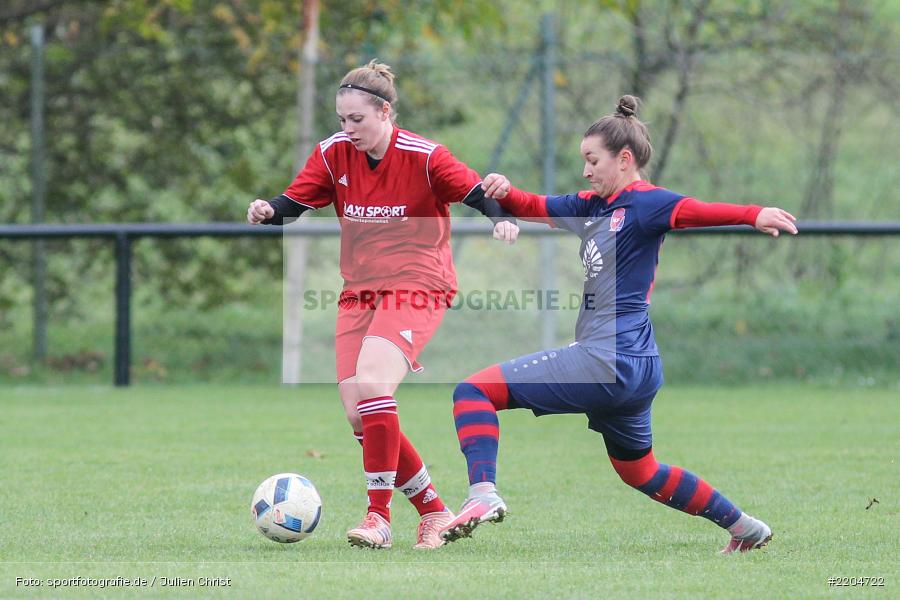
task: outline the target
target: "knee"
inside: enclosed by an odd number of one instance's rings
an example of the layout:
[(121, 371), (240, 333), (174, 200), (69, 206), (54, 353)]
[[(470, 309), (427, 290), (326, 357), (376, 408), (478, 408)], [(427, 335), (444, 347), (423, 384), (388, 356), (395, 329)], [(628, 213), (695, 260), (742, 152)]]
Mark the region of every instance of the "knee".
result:
[(360, 399), (364, 399), (379, 396), (388, 396), (393, 394), (395, 385), (388, 381), (389, 377), (384, 372), (384, 368), (378, 362), (371, 358), (363, 359), (361, 358), (358, 364), (356, 373), (357, 381), (356, 385)]
[(616, 472), (625, 483), (633, 487), (638, 488), (648, 483), (656, 474), (659, 468), (659, 464), (656, 460), (651, 450), (651, 452), (641, 458), (634, 460), (618, 460), (610, 456), (610, 459)]
[(458, 384), (454, 390), (453, 397), (454, 403), (466, 399), (487, 399), (487, 397), (482, 390), (472, 383), (467, 380)]
[(468, 401), (473, 401), (478, 403), (482, 403), (480, 410), (488, 410), (499, 411), (509, 408), (508, 401), (508, 397), (505, 391), (505, 386), (502, 394), (496, 390), (491, 388), (491, 386), (466, 380), (458, 384), (454, 390), (453, 397), (454, 407), (462, 406), (459, 402)]
[(379, 381), (384, 378), (381, 373), (382, 370), (377, 360), (373, 357), (369, 355), (361, 355), (357, 363), (356, 374), (356, 384), (361, 398), (365, 398), (370, 390), (379, 386)]
[(342, 407), (344, 410), (346, 418), (354, 432), (362, 432), (362, 422), (357, 407), (359, 400), (359, 396), (355, 377), (344, 381), (338, 385), (338, 391)]
[(360, 393), (360, 398), (365, 399), (383, 396), (388, 396), (392, 395), (390, 387), (382, 383), (371, 381), (367, 382), (362, 382), (358, 384), (358, 389)]
[(380, 352), (378, 346), (364, 346), (357, 360), (356, 371), (356, 384), (360, 399), (364, 399), (379, 396), (391, 396), (408, 371), (408, 364), (401, 353), (387, 354)]
[(455, 388), (453, 397), (455, 402), (465, 399), (485, 400), (490, 401), (496, 411), (510, 408), (509, 388), (498, 365), (494, 365), (470, 376)]

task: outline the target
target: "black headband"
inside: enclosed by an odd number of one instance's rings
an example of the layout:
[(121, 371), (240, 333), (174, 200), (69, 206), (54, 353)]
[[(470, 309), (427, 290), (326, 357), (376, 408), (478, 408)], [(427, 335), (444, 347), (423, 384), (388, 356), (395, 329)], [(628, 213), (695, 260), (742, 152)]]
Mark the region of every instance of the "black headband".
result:
[(354, 84), (348, 83), (339, 86), (339, 89), (350, 89), (362, 91), (368, 93), (377, 97), (387, 102), (391, 102), (388, 98), (378, 92), (368, 88)]

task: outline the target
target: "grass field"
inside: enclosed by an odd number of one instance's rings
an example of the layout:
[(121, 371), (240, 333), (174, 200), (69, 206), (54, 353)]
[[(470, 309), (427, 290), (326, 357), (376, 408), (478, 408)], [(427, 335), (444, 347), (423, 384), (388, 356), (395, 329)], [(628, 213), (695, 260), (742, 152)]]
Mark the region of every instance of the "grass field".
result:
[[(412, 550), (417, 519), (401, 495), (394, 498), (395, 548), (378, 552), (349, 548), (343, 534), (362, 517), (365, 502), (359, 448), (349, 434), (333, 388), (319, 385), (295, 389), (252, 387), (0, 388), (0, 597), (133, 597), (432, 598), (595, 598), (600, 597), (713, 598), (897, 597), (899, 407), (897, 390), (770, 385), (752, 388), (665, 387), (656, 401), (654, 417), (656, 457), (696, 472), (750, 513), (771, 523), (776, 537), (767, 549), (729, 558), (716, 554), (728, 535), (704, 519), (687, 516), (655, 503), (620, 482), (606, 459), (601, 439), (577, 416), (534, 418), (523, 410), (503, 414), (499, 478), (511, 515), (503, 524), (481, 528), (474, 537), (426, 554)], [(455, 509), (466, 491), (464, 460), (458, 450), (450, 416), (450, 388), (408, 385), (397, 394), (405, 431), (422, 450), (439, 490)], [(261, 537), (250, 522), (249, 502), (256, 485), (268, 475), (295, 470), (313, 479), (324, 499), (324, 515), (315, 535), (300, 544), (280, 546)], [(157, 577), (153, 588), (49, 588), (48, 578)], [(828, 577), (884, 577), (884, 587), (828, 587)], [(201, 577), (230, 578), (230, 587), (200, 587)], [(192, 579), (194, 588), (162, 586), (162, 577)], [(16, 586), (16, 577), (44, 579), (42, 587)]]

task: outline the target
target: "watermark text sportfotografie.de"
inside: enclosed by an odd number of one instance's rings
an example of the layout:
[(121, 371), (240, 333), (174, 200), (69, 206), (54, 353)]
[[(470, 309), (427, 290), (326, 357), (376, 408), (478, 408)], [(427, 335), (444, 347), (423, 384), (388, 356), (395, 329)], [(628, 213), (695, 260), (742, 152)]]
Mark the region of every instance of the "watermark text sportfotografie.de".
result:
[(557, 289), (477, 290), (462, 292), (432, 289), (393, 289), (385, 290), (357, 289), (346, 289), (340, 292), (329, 289), (319, 290), (307, 290), (303, 293), (302, 310), (328, 310), (338, 305), (346, 308), (357, 307), (367, 309), (383, 308), (388, 309), (406, 306), (422, 310), (446, 307), (452, 310), (494, 311), (563, 310), (594, 310), (609, 302), (599, 298), (594, 294), (567, 293)]

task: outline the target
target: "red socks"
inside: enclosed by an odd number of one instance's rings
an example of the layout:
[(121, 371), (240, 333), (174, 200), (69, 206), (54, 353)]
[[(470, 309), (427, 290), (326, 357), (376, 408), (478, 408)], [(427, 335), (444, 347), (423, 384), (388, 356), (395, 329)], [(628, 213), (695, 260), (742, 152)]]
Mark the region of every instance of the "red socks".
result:
[(727, 529), (739, 519), (742, 513), (733, 503), (703, 480), (691, 472), (676, 466), (658, 463), (651, 451), (641, 459), (625, 461), (610, 457), (613, 466), (624, 482), (644, 493), (656, 501), (690, 514), (704, 517)]
[(390, 395), (361, 400), (357, 405), (363, 427), (363, 461), (367, 484), (369, 503), (368, 511), (377, 513), (389, 521), (390, 517), (390, 501), (396, 478), (400, 449), (400, 425), (395, 401)]
[[(445, 506), (432, 484), (430, 476), (424, 463), (414, 446), (404, 434), (400, 432), (400, 445), (395, 480), (395, 486), (400, 489), (414, 506), (420, 515), (445, 510)], [(365, 438), (362, 432), (355, 431), (354, 436), (362, 445)], [(365, 471), (369, 471), (368, 465)]]
[(420, 456), (408, 438), (401, 432), (401, 441), (397, 473), (396, 485), (406, 496), (415, 507), (420, 515), (445, 510), (445, 506), (434, 488), (429, 474)]

